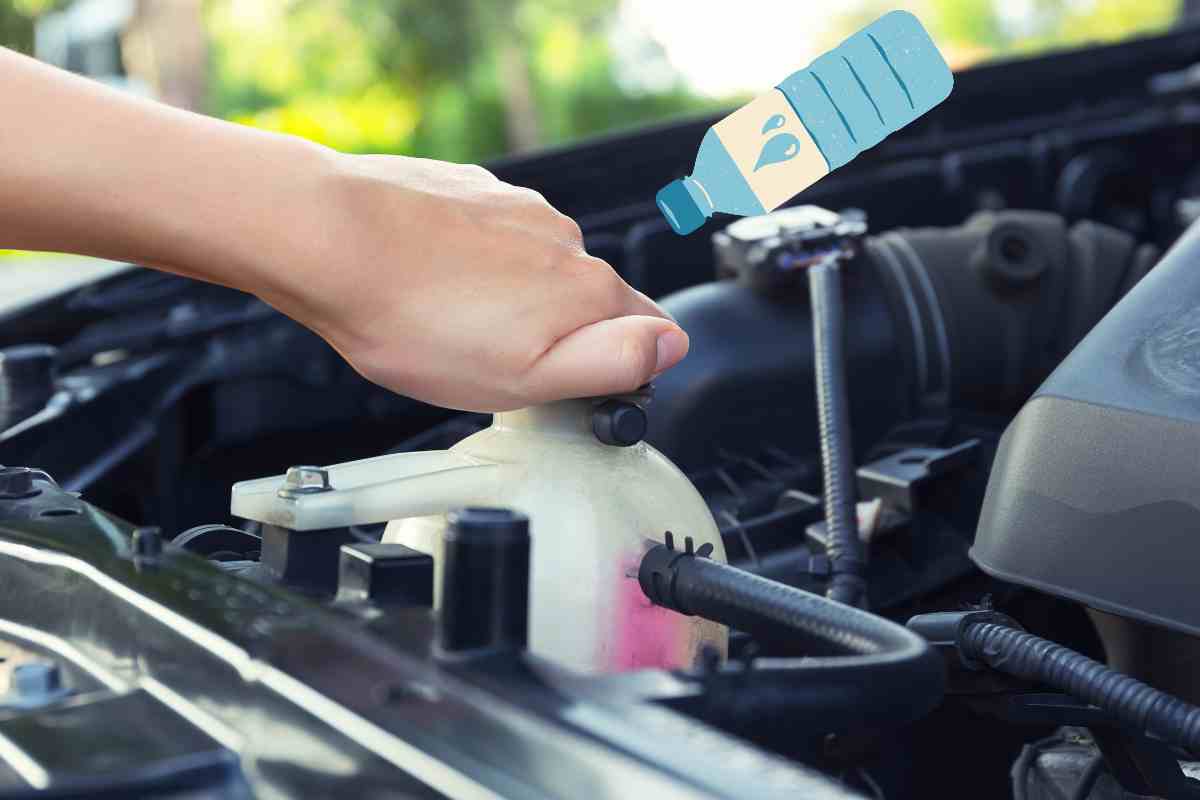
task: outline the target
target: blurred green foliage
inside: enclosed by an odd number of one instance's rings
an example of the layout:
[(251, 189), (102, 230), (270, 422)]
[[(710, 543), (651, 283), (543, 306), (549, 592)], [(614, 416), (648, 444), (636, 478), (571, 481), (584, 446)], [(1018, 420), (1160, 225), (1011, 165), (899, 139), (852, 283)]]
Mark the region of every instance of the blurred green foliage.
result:
[(1096, 42), (1109, 42), (1128, 37), (1133, 32), (1152, 32), (1164, 29), (1179, 16), (1182, 0), (1094, 0), (1088, 3), (1077, 0), (1030, 0), (1031, 12), (1016, 20), (1005, 17), (1003, 4), (986, 0), (941, 0), (934, 3), (935, 23), (948, 39), (980, 44), (997, 53), (1025, 54), (1060, 47), (1075, 46)]
[(67, 0), (0, 0), (0, 45), (26, 53), (32, 53), (34, 30), (34, 19), (39, 15), (53, 10), (65, 4)]
[[(1117, 41), (1139, 33), (1155, 33), (1166, 29), (1180, 16), (1183, 0), (973, 0), (920, 0), (906, 5), (918, 15), (953, 66), (957, 68), (998, 57), (1022, 55), (1085, 44)], [(859, 0), (850, 5), (834, 26), (836, 37), (841, 39), (897, 5), (889, 0)]]
[(264, 0), (247, 13), (244, 4), (222, 0), (209, 0), (205, 13), (213, 48), (212, 111), (230, 119), (302, 135), (350, 152), (397, 152), (462, 161), (470, 161), (718, 105), (678, 87), (650, 94), (625, 90), (615, 81), (606, 31), (617, 5), (616, 0), (329, 0)]
[[(733, 105), (738, 98), (705, 98), (690, 92), (680, 79), (648, 91), (625, 86), (618, 80), (609, 34), (620, 0), (204, 0), (203, 21), (210, 45), (207, 112), (247, 124), (297, 134), (346, 151), (403, 153), (461, 161), (477, 161), (508, 152), (564, 142), (600, 132)], [(1001, 55), (1126, 36), (1132, 31), (1163, 29), (1179, 14), (1179, 0), (917, 0), (905, 4), (920, 16), (955, 66)], [(28, 51), (32, 42), (32, 20), (68, 3), (64, 0), (0, 0), (0, 44)], [(888, 0), (857, 0), (844, 4), (828, 30), (828, 46), (896, 5)]]

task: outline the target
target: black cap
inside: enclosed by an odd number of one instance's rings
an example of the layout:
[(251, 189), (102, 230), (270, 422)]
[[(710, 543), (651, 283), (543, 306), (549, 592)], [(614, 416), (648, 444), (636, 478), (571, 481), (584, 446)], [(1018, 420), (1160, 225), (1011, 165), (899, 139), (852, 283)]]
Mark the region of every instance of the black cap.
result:
[(529, 539), (529, 521), (527, 516), (511, 509), (483, 507), (468, 507), (447, 513), (447, 538), (462, 538), (485, 541), (515, 537), (522, 539)]
[(647, 433), (648, 421), (645, 410), (635, 403), (623, 400), (609, 399), (600, 404), (593, 410), (592, 423), (593, 432), (599, 441), (608, 445), (623, 447), (631, 446), (641, 441)]
[(34, 485), (34, 477), (41, 474), (27, 467), (0, 467), (0, 499), (16, 499), (29, 497), (37, 494), (39, 490)]
[(445, 655), (466, 655), (522, 651), (527, 645), (530, 554), (529, 518), (510, 509), (472, 507), (450, 512), (447, 516), (448, 525), (444, 540), (444, 560), (438, 641), (440, 651)]
[(6, 428), (41, 410), (54, 392), (54, 377), (57, 349), (53, 346), (41, 344), (27, 344), (0, 349), (0, 428)]

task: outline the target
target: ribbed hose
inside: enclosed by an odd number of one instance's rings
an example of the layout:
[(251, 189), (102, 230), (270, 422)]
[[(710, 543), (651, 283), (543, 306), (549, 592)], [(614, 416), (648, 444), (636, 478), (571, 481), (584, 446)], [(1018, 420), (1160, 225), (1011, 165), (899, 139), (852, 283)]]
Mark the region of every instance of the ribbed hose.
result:
[(793, 659), (759, 659), (750, 679), (723, 698), (710, 698), (722, 704), (726, 720), (742, 720), (749, 729), (764, 721), (764, 715), (785, 718), (790, 725), (814, 723), (829, 730), (873, 720), (881, 724), (906, 722), (920, 717), (940, 702), (944, 688), (944, 663), (920, 636), (886, 619), (814, 594), (711, 560), (657, 545), (649, 550), (640, 565), (639, 580), (644, 593), (657, 605), (711, 620), (760, 636), (798, 646), (806, 657)]
[(1200, 708), (1115, 671), (1079, 653), (1018, 629), (992, 622), (968, 623), (959, 634), (959, 648), (965, 657), (983, 662), (998, 670), (1023, 679), (1044, 683), (1088, 702), (1110, 713), (1122, 722), (1193, 752), (1200, 753)]
[(826, 596), (846, 605), (858, 606), (865, 592), (865, 561), (857, 527), (855, 477), (845, 367), (844, 319), (840, 288), (839, 255), (831, 255), (822, 262), (809, 268), (808, 273), (813, 324), (814, 357), (820, 444), (824, 482), (824, 508), (831, 576)]
[(644, 556), (639, 577), (644, 591), (655, 603), (686, 614), (703, 617), (749, 633), (778, 639), (782, 637), (818, 654), (834, 653), (860, 655), (886, 654), (888, 658), (920, 655), (928, 648), (920, 636), (884, 618), (834, 602), (821, 596), (714, 561), (677, 552), (659, 545)]

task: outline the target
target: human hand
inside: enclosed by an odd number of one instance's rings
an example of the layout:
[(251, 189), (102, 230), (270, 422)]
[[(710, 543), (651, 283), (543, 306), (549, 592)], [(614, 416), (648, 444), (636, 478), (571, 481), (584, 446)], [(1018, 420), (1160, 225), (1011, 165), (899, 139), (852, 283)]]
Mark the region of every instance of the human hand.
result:
[(578, 226), (534, 192), (504, 184), (480, 168), (405, 157), (342, 155), (312, 143), (195, 115), (124, 94), (0, 48), (0, 106), (23, 109), (0, 128), (0, 246), (72, 252), (145, 264), (252, 292), (320, 334), (369, 380), (424, 401), (460, 409), (496, 411), (563, 398), (629, 392), (686, 355), (688, 338), (654, 303), (625, 284), (606, 263), (585, 254)]
[[(686, 334), (650, 299), (628, 286), (607, 263), (586, 254), (577, 223), (553, 209), (538, 193), (501, 182), (481, 167), (394, 156), (350, 156), (323, 151), (319, 179), (312, 182), (306, 231), (282, 231), (298, 245), (285, 260), (258, 266), (259, 285), (246, 287), (320, 334), (364, 376), (383, 386), (433, 404), (474, 411), (500, 411), (557, 399), (632, 391), (683, 358), (689, 346)], [(278, 248), (266, 248), (277, 259)]]

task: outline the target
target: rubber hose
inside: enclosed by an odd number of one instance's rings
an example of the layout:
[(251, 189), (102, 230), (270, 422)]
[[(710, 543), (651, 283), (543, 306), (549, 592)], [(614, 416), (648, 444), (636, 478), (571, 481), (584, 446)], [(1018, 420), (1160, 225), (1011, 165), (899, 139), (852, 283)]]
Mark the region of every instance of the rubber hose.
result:
[(814, 359), (820, 446), (824, 484), (823, 493), (828, 555), (832, 572), (826, 596), (847, 605), (858, 606), (865, 593), (865, 562), (858, 530), (855, 502), (855, 477), (845, 367), (844, 313), (841, 299), (839, 257), (834, 255), (808, 269), (813, 325)]
[(772, 716), (794, 726), (810, 723), (827, 731), (871, 722), (905, 723), (919, 718), (941, 702), (945, 678), (944, 662), (922, 637), (886, 619), (809, 592), (704, 558), (659, 545), (650, 549), (641, 562), (638, 579), (644, 592), (653, 603), (682, 613), (703, 617), (750, 633), (804, 646), (806, 658), (757, 659), (749, 676), (732, 666), (724, 669), (731, 690), (709, 698), (708, 710), (720, 709), (726, 723), (732, 720), (751, 731)]
[(1200, 753), (1200, 708), (1118, 672), (1075, 651), (1015, 628), (992, 621), (965, 624), (959, 635), (959, 648), (965, 657), (983, 662), (995, 669), (1022, 679), (1043, 683), (1086, 701), (1110, 713), (1123, 723), (1196, 753)]

